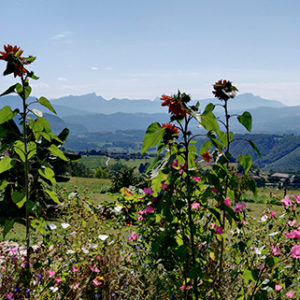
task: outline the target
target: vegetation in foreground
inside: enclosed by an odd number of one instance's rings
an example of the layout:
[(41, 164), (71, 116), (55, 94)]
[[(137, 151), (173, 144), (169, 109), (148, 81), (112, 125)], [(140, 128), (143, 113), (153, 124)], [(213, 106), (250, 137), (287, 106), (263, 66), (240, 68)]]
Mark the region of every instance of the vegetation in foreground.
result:
[[(26, 247), (22, 248), (19, 244), (7, 243), (1, 248), (0, 293), (4, 299), (174, 299), (266, 299), (299, 298), (299, 287), (300, 229), (297, 220), (300, 203), (300, 195), (287, 195), (280, 201), (285, 212), (280, 216), (269, 205), (258, 218), (247, 215), (247, 205), (242, 200), (244, 193), (249, 190), (256, 196), (257, 190), (255, 182), (248, 173), (252, 164), (252, 157), (248, 154), (238, 155), (242, 173), (232, 167), (231, 143), (236, 139), (230, 129), (229, 120), (234, 116), (228, 113), (228, 101), (236, 96), (237, 90), (230, 81), (222, 80), (215, 83), (213, 92), (224, 111), (224, 119), (216, 118), (213, 111), (216, 105), (209, 103), (201, 113), (198, 106), (189, 106), (190, 96), (180, 92), (172, 96), (162, 95), (163, 105), (168, 107), (171, 121), (165, 124), (153, 123), (148, 127), (141, 151), (146, 152), (149, 148), (156, 147), (157, 156), (149, 168), (151, 176), (129, 188), (122, 188), (116, 200), (96, 204), (87, 193), (87, 187), (81, 193), (76, 186), (71, 193), (65, 187), (56, 192), (51, 188), (56, 182), (55, 166), (50, 162), (55, 159), (68, 160), (57, 146), (62, 144), (63, 139), (52, 134), (40, 113), (29, 109), (26, 101), (31, 91), (28, 78), (38, 79), (23, 66), (32, 62), (34, 58), (24, 58), (19, 48), (8, 45), (0, 58), (8, 63), (4, 75), (13, 74), (21, 79), (21, 84), (10, 87), (4, 94), (15, 92), (22, 98), (23, 109), (20, 114), (22, 131), (8, 136), (7, 132), (14, 123), (13, 119), (20, 111), (12, 112), (8, 107), (0, 111), (2, 135), (1, 144), (7, 152), (0, 160), (1, 185), (4, 198), (13, 207), (17, 206), (26, 213), (17, 219), (26, 222)], [(196, 120), (206, 131), (207, 140), (198, 151), (195, 138), (189, 128), (190, 120)], [(249, 111), (235, 117), (250, 132), (252, 125), (252, 118)], [(11, 218), (4, 221), (3, 236), (8, 233), (16, 219)], [(7, 182), (5, 177), (18, 168), (25, 177), (10, 177), (15, 180)], [(41, 236), (41, 242), (33, 246), (29, 228), (34, 228), (37, 241)], [(128, 178), (134, 173), (123, 173), (112, 185)], [(53, 110), (47, 99), (41, 98), (37, 102)], [(251, 139), (247, 141), (259, 157), (259, 151)], [(56, 205), (43, 206), (45, 200), (52, 200)], [(34, 120), (28, 116), (30, 111), (38, 117)], [(13, 196), (7, 193), (8, 186)]]

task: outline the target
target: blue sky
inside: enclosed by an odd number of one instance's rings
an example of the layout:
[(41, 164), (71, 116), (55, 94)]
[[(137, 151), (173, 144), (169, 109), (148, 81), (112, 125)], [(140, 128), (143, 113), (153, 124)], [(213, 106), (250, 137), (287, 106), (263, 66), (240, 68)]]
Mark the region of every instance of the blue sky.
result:
[[(152, 99), (164, 93), (171, 94), (179, 89), (188, 93), (195, 99), (211, 97), (211, 85), (219, 79), (231, 79), (242, 93), (250, 92), (268, 99), (276, 99), (288, 105), (300, 105), (300, 20), (299, 16), (300, 0), (253, 0), (249, 1), (237, 0), (180, 0), (13, 0), (9, 0), (1, 4), (1, 43), (21, 46), (25, 54), (37, 56), (37, 61), (30, 67), (41, 78), (33, 84), (33, 95), (54, 98), (66, 95), (78, 95), (93, 92), (108, 99), (113, 97), (137, 99), (147, 98)], [(0, 89), (4, 90), (14, 81), (13, 77), (1, 77)], [(3, 61), (0, 70), (4, 70)]]

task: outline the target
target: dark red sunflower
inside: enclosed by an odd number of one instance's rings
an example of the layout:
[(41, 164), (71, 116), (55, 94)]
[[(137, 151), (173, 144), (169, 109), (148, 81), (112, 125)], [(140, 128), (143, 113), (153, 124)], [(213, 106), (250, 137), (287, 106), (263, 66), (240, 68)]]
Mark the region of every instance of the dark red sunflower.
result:
[(229, 98), (233, 98), (235, 97), (238, 90), (235, 86), (233, 86), (231, 81), (224, 80), (220, 80), (213, 85), (214, 90), (212, 92), (215, 96), (221, 100), (225, 100), (226, 102)]
[(212, 158), (209, 153), (208, 151), (206, 152), (201, 155), (204, 161), (209, 162), (213, 159)]

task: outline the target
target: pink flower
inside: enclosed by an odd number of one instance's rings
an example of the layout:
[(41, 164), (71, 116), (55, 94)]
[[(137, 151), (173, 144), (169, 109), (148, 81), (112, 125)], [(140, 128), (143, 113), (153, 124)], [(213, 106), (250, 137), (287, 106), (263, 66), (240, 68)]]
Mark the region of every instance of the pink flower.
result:
[(79, 271), (79, 269), (77, 269), (73, 264), (72, 268), (72, 272), (74, 272), (74, 273)]
[(230, 206), (232, 205), (230, 198), (227, 198), (223, 201), (225, 205)]
[(245, 225), (249, 224), (247, 221), (243, 220), (241, 221), (243, 225)]
[(297, 204), (300, 204), (300, 196), (294, 195), (294, 197), (296, 201)]
[(58, 283), (62, 282), (61, 278), (59, 277), (55, 277), (55, 281)]
[(224, 234), (224, 232), (222, 226), (217, 226), (216, 231), (217, 234)]
[(167, 190), (168, 186), (168, 184), (163, 184), (162, 182), (161, 187), (161, 188), (163, 191)]
[(80, 285), (80, 283), (77, 283), (73, 285), (72, 288), (72, 289), (76, 290)]
[(276, 284), (275, 286), (275, 290), (278, 291), (282, 289), (283, 287), (280, 285)]
[(293, 220), (288, 222), (288, 225), (292, 227), (295, 225), (296, 221), (295, 219)]
[(189, 286), (182, 285), (180, 288), (180, 290), (183, 290), (188, 289), (186, 290), (192, 289), (192, 286), (188, 285)]
[(295, 293), (294, 291), (291, 291), (287, 293), (286, 292), (286, 296), (289, 298), (293, 298), (293, 297)]
[(3, 273), (6, 269), (7, 268), (3, 267), (1, 269), (1, 273)]
[(287, 209), (292, 205), (292, 201), (289, 197), (289, 195), (286, 195), (285, 198), (282, 199), (281, 202), (285, 209)]
[(217, 193), (219, 191), (215, 188), (211, 188), (211, 190), (213, 193)]
[(278, 247), (274, 246), (271, 246), (271, 249), (274, 256), (280, 255), (281, 253)]
[(146, 195), (150, 195), (154, 193), (153, 189), (151, 187), (149, 188), (144, 188), (143, 190), (145, 194)]
[(197, 184), (201, 179), (201, 177), (199, 177), (193, 176), (192, 178)]
[(143, 221), (145, 219), (141, 216), (143, 215), (139, 215), (138, 217), (138, 221)]
[(236, 205), (234, 207), (233, 211), (236, 212), (240, 212), (244, 209), (246, 208), (246, 204), (242, 202), (243, 203), (236, 203)]
[(10, 249), (10, 251), (12, 254), (16, 254), (17, 250), (16, 248), (12, 248), (14, 249)]
[(212, 223), (211, 226), (212, 230), (213, 229), (216, 227), (216, 223)]
[(145, 210), (147, 213), (153, 213), (154, 212), (154, 208), (150, 206), (147, 206)]
[(178, 166), (178, 161), (176, 160), (174, 161), (169, 165), (173, 168)]
[(297, 259), (300, 258), (300, 245), (296, 245), (294, 246), (293, 246), (290, 253), (292, 257)]
[(92, 272), (96, 272), (97, 273), (101, 271), (96, 267), (90, 265), (89, 267)]
[(56, 271), (55, 270), (52, 270), (48, 271), (49, 278), (50, 277), (54, 277), (56, 273)]
[(139, 233), (133, 233), (129, 236), (129, 240), (132, 241), (134, 241), (136, 238), (137, 240), (138, 234)]
[(200, 205), (200, 203), (196, 202), (192, 204), (191, 207), (193, 209), (197, 209)]
[(96, 279), (93, 280), (93, 284), (96, 286), (98, 286), (102, 285), (102, 282), (96, 278)]
[(275, 216), (276, 214), (276, 213), (272, 211), (271, 210), (270, 215), (271, 218)]
[(4, 295), (6, 299), (13, 299), (13, 293), (11, 292), (9, 293), (7, 293)]

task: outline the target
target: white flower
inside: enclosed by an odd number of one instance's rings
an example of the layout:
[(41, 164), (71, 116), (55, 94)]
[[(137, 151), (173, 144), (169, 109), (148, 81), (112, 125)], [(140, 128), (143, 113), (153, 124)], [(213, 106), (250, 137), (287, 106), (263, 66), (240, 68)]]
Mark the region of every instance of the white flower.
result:
[(90, 252), (88, 250), (83, 247), (80, 249), (82, 250), (84, 254), (88, 254)]
[(52, 230), (54, 230), (58, 227), (56, 225), (52, 223), (48, 223), (48, 227)]
[(261, 218), (262, 223), (263, 222), (267, 221), (268, 217), (267, 215), (263, 215)]
[(100, 240), (105, 241), (108, 237), (108, 235), (100, 234), (98, 237)]
[(61, 227), (64, 229), (68, 228), (70, 225), (71, 224), (65, 223), (61, 223)]
[(49, 288), (53, 293), (57, 292), (59, 288), (57, 287), (58, 286), (54, 287), (53, 286)]
[(255, 254), (260, 255), (261, 255), (261, 251), (266, 247), (264, 246), (260, 247), (262, 248), (255, 248)]
[(77, 193), (75, 192), (71, 192), (68, 196), (68, 200), (71, 200), (76, 197)]
[(76, 234), (76, 231), (74, 231), (70, 234), (73, 236), (77, 235)]
[(268, 235), (270, 236), (274, 236), (278, 234), (280, 232), (273, 232)]
[(40, 110), (36, 109), (32, 109), (32, 113), (33, 113), (38, 117), (43, 117), (43, 114)]
[(66, 254), (74, 254), (76, 252), (72, 250), (68, 250), (67, 249)]
[(89, 248), (94, 249), (98, 247), (98, 245), (93, 243), (91, 243), (90, 245), (89, 243)]
[(114, 212), (117, 214), (119, 214), (122, 210), (123, 207), (121, 206), (117, 206), (114, 208)]

